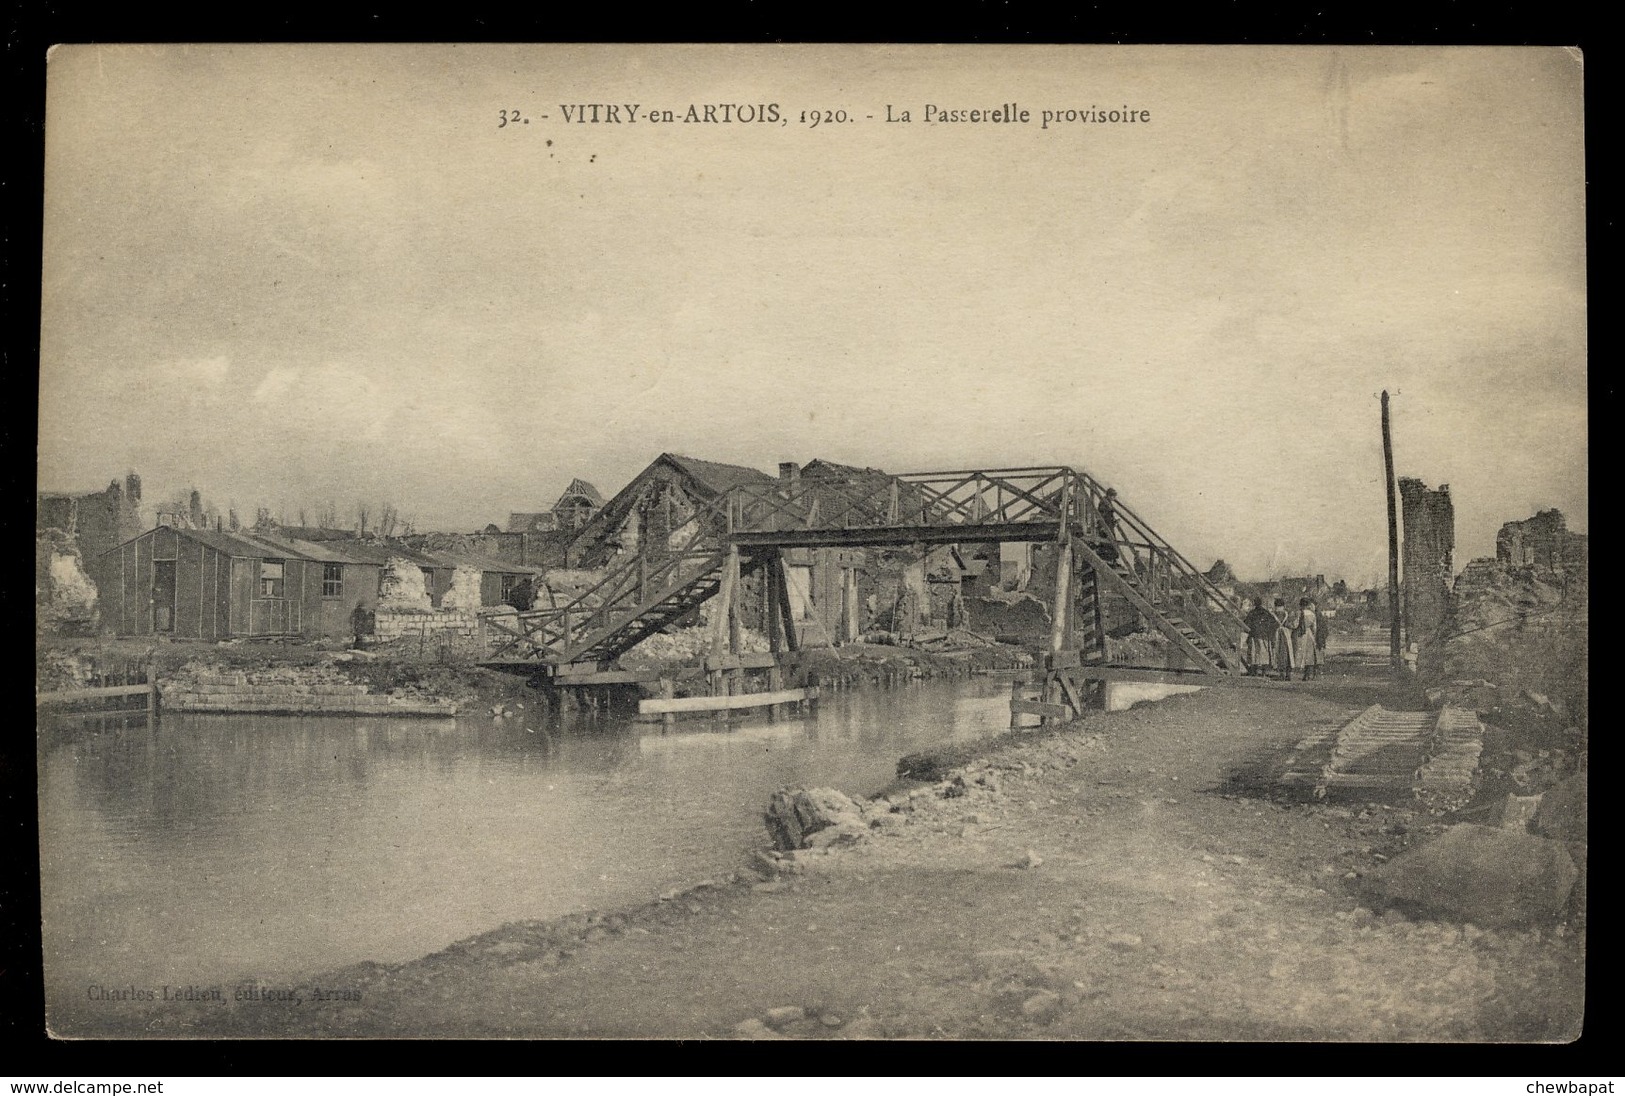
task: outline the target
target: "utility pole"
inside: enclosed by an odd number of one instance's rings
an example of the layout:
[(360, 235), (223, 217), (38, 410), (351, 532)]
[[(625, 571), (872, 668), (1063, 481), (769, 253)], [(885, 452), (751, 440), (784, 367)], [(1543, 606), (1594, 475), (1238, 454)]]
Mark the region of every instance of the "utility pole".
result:
[(1384, 389), (1381, 398), (1381, 416), (1387, 507), (1389, 550), (1389, 590), (1391, 671), (1397, 676), (1402, 668), (1401, 615), (1399, 577), (1399, 544), (1394, 467), (1392, 448), (1389, 403), (1389, 393)]

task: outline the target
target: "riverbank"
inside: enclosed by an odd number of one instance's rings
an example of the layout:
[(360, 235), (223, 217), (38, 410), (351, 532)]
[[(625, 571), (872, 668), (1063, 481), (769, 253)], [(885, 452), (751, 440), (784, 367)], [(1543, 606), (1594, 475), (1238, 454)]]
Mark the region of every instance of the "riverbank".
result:
[[(546, 704), (525, 676), (487, 669), (465, 652), (449, 652), (405, 640), (359, 650), (334, 642), (241, 641), (228, 643), (118, 639), (63, 639), (41, 641), (36, 650), (36, 690), (44, 691), (86, 688), (97, 665), (130, 663), (146, 666), (161, 690), (186, 699), (180, 710), (229, 710), (233, 692), (243, 692), (243, 710), (322, 711), (316, 698), (347, 696), (330, 702), (333, 713), (445, 715), (493, 710), (499, 713), (517, 704)], [(800, 685), (813, 680), (836, 691), (863, 686), (894, 686), (916, 681), (958, 678), (1031, 666), (1030, 654), (1005, 645), (977, 645), (955, 650), (929, 651), (884, 645), (854, 644), (839, 648), (811, 648), (784, 656), (785, 679)], [(628, 659), (633, 668), (668, 671), (678, 696), (701, 695), (706, 691), (706, 675), (699, 666), (644, 657)], [(653, 684), (632, 687), (627, 697), (659, 695)], [(381, 703), (356, 706), (349, 693), (361, 693)]]
[(347, 966), (248, 1000), (107, 1009), (108, 1034), (290, 1036), (1017, 1038), (1444, 1041), (1560, 1041), (1577, 1035), (1583, 1014), (1584, 921), (1495, 928), (1374, 908), (1362, 882), (1380, 864), (1440, 831), (1451, 819), (1404, 808), (1292, 803), (1262, 796), (1256, 773), (1310, 731), (1344, 722), (1370, 698), (1213, 689), (1070, 725), (996, 740), (929, 782), (901, 783), (878, 805), (872, 835), (851, 846), (742, 860), (738, 872), (635, 909), (511, 923), (410, 963)]

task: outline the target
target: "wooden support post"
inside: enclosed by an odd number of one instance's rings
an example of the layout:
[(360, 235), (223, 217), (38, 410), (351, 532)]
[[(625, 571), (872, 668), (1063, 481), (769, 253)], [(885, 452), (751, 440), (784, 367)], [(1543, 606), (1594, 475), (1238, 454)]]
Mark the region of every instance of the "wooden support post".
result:
[[(737, 659), (742, 647), (742, 620), (739, 607), (740, 567), (740, 553), (737, 546), (730, 546), (726, 566), (725, 581), (728, 587), (727, 621), (728, 633), (728, 652)], [(732, 696), (744, 693), (744, 670), (737, 666), (729, 672), (729, 691)]]
[(844, 638), (848, 642), (856, 642), (861, 636), (861, 610), (859, 602), (859, 590), (856, 565), (847, 568), (844, 572), (846, 578), (844, 603), (845, 613), (844, 625), (846, 634)]
[(146, 703), (147, 724), (149, 728), (157, 725), (160, 719), (160, 698), (158, 686), (149, 673), (148, 689)]
[[(736, 546), (731, 546), (723, 568), (721, 584), (713, 609), (712, 630), (710, 649), (713, 659), (720, 661), (723, 655), (729, 652), (729, 643), (732, 631), (734, 594), (738, 576), (738, 550)], [(727, 679), (723, 670), (714, 667), (708, 674), (709, 693), (714, 696), (726, 695)]]
[(1021, 714), (1016, 706), (1024, 699), (1024, 683), (1018, 679), (1012, 682), (1010, 700), (1011, 705), (1009, 726), (1013, 729), (1021, 727)]
[[(759, 614), (756, 620), (759, 632), (770, 639), (770, 650), (772, 641), (773, 607), (772, 568), (758, 565), (758, 571), (761, 593), (759, 600)], [(764, 557), (759, 553), (753, 555), (753, 559), (759, 564)]]
[[(668, 676), (664, 676), (659, 679), (659, 690), (660, 698), (664, 700), (670, 700), (674, 698), (675, 689), (673, 679)], [(676, 718), (675, 713), (668, 711), (662, 716), (662, 732), (668, 732), (675, 728)]]
[[(1056, 581), (1049, 651), (1052, 657), (1068, 650), (1069, 623), (1072, 615), (1070, 611), (1072, 559), (1072, 547), (1069, 538), (1065, 537), (1063, 528), (1063, 535), (1057, 538)], [(1047, 703), (1058, 704), (1063, 702), (1064, 696), (1057, 669), (1052, 667), (1048, 671), (1044, 699)], [(1045, 717), (1046, 725), (1056, 721), (1049, 717)]]
[(793, 651), (799, 650), (799, 640), (794, 609), (790, 596), (787, 566), (781, 551), (777, 556), (774, 566), (778, 573), (776, 582), (780, 603), (780, 613), (783, 626), (786, 649)]
[(1389, 394), (1385, 389), (1381, 395), (1381, 422), (1384, 459), (1388, 530), (1389, 560), (1390, 668), (1395, 677), (1400, 676), (1403, 667), (1402, 654), (1399, 563), (1399, 541), (1393, 454), (1392, 449), (1389, 403)]
[(1104, 588), (1095, 569), (1091, 565), (1090, 572), (1093, 589), (1093, 607), (1092, 620), (1086, 625), (1093, 629), (1098, 646), (1099, 660), (1103, 663), (1108, 661), (1108, 653), (1104, 611)]
[[(768, 692), (773, 693), (783, 691), (783, 671), (776, 661), (767, 671)], [(780, 711), (778, 704), (768, 706), (768, 716), (770, 720), (776, 720)]]

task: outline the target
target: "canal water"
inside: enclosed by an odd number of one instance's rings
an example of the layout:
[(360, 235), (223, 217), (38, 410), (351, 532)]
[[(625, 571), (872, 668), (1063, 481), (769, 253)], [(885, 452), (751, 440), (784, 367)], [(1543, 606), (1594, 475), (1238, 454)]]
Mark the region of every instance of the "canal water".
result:
[(646, 902), (668, 889), (741, 868), (747, 849), (766, 844), (762, 813), (770, 793), (782, 785), (826, 785), (870, 795), (892, 781), (898, 757), (931, 745), (986, 737), (1008, 726), (1008, 684), (985, 678), (828, 695), (816, 715), (719, 723), (683, 721), (674, 730), (608, 718), (567, 725), (538, 718), (389, 719), (173, 715), (156, 728), (82, 735), (51, 743), (41, 756), (40, 807), (46, 992), (56, 1018), (81, 1013), (90, 987), (216, 985), (283, 980), (363, 960), (404, 961), (509, 921)]

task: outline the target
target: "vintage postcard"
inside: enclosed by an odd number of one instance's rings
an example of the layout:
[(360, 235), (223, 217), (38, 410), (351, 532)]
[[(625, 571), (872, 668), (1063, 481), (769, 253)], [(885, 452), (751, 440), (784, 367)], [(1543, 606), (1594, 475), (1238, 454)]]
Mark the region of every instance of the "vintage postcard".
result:
[(36, 557), (38, 764), (46, 1023), (53, 1037), (1252, 1040), (1564, 1043), (1584, 1029), (1587, 859), (1587, 325), (1582, 55), (1563, 48), (62, 44), (48, 58)]

